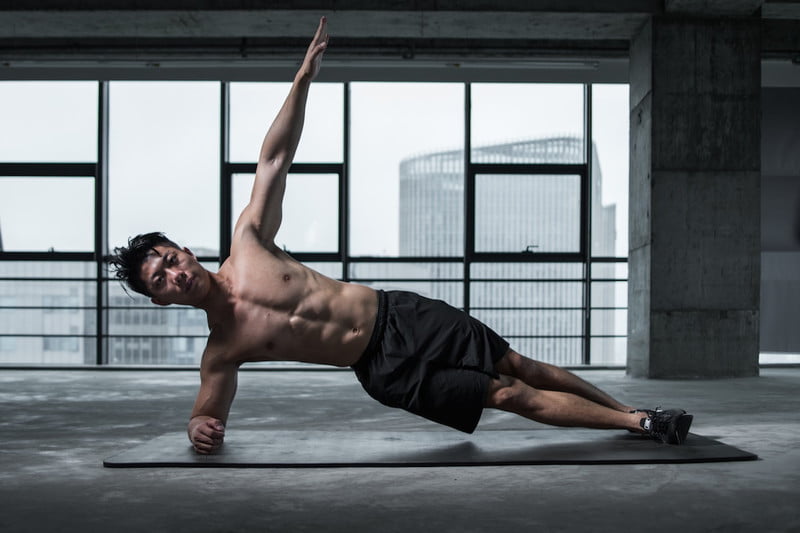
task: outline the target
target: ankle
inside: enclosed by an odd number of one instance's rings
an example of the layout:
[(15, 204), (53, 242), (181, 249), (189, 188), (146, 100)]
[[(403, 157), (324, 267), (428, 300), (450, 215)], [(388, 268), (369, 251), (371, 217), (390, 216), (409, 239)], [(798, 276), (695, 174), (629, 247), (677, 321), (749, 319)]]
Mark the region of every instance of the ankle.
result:
[(631, 427), (629, 427), (630, 430), (637, 433), (647, 433), (645, 426), (646, 421), (648, 418), (647, 414), (639, 412), (640, 413), (630, 413), (630, 419)]

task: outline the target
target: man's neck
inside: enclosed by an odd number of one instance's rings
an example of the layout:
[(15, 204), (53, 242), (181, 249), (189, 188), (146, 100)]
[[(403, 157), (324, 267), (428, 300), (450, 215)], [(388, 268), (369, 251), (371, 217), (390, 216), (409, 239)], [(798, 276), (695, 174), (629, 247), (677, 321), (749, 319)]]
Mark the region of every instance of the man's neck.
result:
[(233, 312), (233, 298), (230, 280), (218, 273), (209, 272), (209, 290), (205, 298), (196, 307), (206, 311), (209, 328), (213, 329), (214, 325), (222, 321)]

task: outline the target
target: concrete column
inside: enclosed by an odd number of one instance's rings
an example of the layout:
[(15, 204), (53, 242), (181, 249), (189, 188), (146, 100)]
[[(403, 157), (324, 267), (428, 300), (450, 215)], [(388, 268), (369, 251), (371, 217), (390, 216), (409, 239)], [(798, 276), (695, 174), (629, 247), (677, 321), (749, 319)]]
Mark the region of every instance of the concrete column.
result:
[(630, 63), (630, 223), (628, 342), (628, 374), (638, 377), (673, 378), (752, 376), (758, 374), (760, 249), (760, 34), (758, 20), (654, 17), (631, 42)]

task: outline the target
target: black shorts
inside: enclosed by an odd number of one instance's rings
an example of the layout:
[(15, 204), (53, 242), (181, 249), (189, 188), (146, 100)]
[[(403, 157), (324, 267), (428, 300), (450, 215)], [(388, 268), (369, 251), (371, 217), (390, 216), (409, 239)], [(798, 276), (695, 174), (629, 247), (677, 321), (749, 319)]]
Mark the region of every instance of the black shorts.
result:
[(474, 431), (480, 419), (486, 398), (490, 379), (499, 377), (494, 364), (506, 354), (509, 344), (496, 333), (479, 321), (441, 301), (429, 299), (410, 292), (398, 291), (378, 292), (379, 305), (375, 326), (368, 346), (361, 358), (353, 367), (357, 377), (368, 394), (385, 405), (400, 408), (438, 423), (469, 433)]

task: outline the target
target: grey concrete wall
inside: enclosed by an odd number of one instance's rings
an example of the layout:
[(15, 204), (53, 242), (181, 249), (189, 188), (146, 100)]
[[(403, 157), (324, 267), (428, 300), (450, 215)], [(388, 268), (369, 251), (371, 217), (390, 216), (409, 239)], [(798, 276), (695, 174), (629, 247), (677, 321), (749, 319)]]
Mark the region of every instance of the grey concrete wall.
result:
[(761, 230), (762, 252), (761, 296), (761, 324), (760, 347), (762, 352), (800, 353), (800, 329), (798, 325), (800, 314), (800, 88), (765, 88), (762, 92), (762, 134), (761, 138), (762, 168), (762, 223)]
[(718, 377), (757, 375), (758, 356), (760, 252), (760, 34), (757, 22), (744, 19), (722, 20), (654, 17), (631, 43), (631, 124), (629, 326), (628, 372), (636, 376), (656, 378)]

